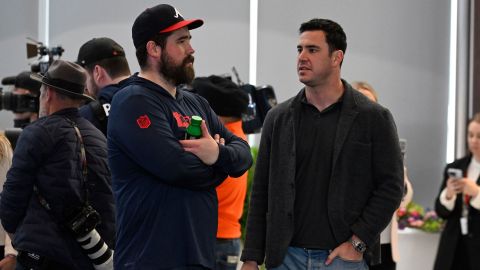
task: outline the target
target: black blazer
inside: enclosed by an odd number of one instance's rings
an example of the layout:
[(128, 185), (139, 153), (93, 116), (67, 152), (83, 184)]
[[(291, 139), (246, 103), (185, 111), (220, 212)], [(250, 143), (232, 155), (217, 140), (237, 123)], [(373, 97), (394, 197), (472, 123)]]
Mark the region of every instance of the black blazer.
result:
[[(446, 220), (446, 225), (441, 235), (434, 267), (434, 270), (443, 270), (456, 269), (453, 265), (454, 255), (461, 238), (460, 218), (461, 216), (463, 195), (457, 195), (454, 208), (452, 211), (448, 210), (442, 203), (441, 205), (439, 198), (441, 193), (446, 186), (448, 178), (447, 170), (450, 168), (457, 168), (462, 170), (465, 176), (472, 157), (473, 156), (469, 155), (448, 164), (445, 168), (441, 187), (435, 203), (435, 211), (437, 212), (438, 216)], [(469, 236), (474, 238), (478, 243), (480, 240), (480, 211), (474, 208), (469, 205), (469, 211), (468, 224)], [(476, 182), (480, 185), (480, 177)]]
[[(329, 186), (328, 207), (329, 220), (338, 244), (346, 241), (354, 233), (367, 244), (369, 254), (374, 264), (379, 262), (379, 234), (390, 221), (394, 211), (398, 208), (403, 194), (403, 166), (395, 123), (389, 111), (383, 107), (370, 101), (359, 92), (353, 89), (347, 82), (343, 81), (345, 89), (342, 106), (338, 123), (333, 155), (332, 173)], [(295, 118), (300, 117), (295, 109), (304, 90), (296, 96), (270, 110), (264, 124), (257, 161), (247, 223), (246, 240), (241, 261), (253, 260), (261, 264), (265, 260), (267, 268), (275, 267), (282, 263), (294, 231), (295, 171), (296, 158), (295, 135)]]

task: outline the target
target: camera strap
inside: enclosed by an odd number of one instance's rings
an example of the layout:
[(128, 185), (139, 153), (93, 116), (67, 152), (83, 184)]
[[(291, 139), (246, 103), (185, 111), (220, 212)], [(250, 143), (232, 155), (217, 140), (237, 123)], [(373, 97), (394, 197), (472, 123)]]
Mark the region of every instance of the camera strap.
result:
[[(89, 194), (87, 182), (87, 175), (88, 169), (87, 165), (86, 152), (84, 145), (84, 142), (81, 134), (76, 123), (70, 119), (69, 119), (65, 117), (65, 120), (70, 123), (73, 127), (75, 131), (77, 137), (80, 144), (80, 155), (82, 167), (82, 175), (81, 179), (83, 183), (85, 195), (85, 204), (89, 204)], [(38, 198), (40, 203), (43, 207), (49, 211), (51, 211), (51, 208), (49, 204), (46, 200), (40, 193), (36, 185), (34, 185), (33, 189)]]
[(76, 123), (71, 120), (67, 118), (66, 118), (68, 122), (70, 122), (75, 130), (77, 138), (78, 138), (80, 145), (81, 162), (82, 166), (82, 181), (84, 186), (85, 196), (85, 201), (88, 205), (89, 199), (89, 195), (87, 182), (88, 180), (87, 176), (88, 170), (87, 165), (86, 152), (82, 135), (81, 134)]

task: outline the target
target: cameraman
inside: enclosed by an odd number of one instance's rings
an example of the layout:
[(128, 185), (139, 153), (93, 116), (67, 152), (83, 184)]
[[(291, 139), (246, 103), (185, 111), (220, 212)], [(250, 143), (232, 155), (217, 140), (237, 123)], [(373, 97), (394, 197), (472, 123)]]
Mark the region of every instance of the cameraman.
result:
[[(16, 76), (8, 77), (2, 79), (2, 84), (7, 85), (14, 85), (12, 92), (11, 90), (11, 95), (2, 95), (1, 108), (7, 110), (11, 110), (14, 115), (14, 125), (15, 129), (8, 129), (3, 132), (10, 142), (13, 148), (15, 148), (16, 142), (21, 131), (19, 128), (23, 128), (38, 118), (38, 98), (41, 85), (42, 84), (30, 78), (32, 72), (28, 71), (23, 71)], [(31, 102), (33, 98), (36, 102)]]
[[(23, 71), (16, 76), (15, 81), (15, 86), (11, 94), (20, 95), (30, 95), (38, 98), (40, 91), (41, 83), (30, 78), (32, 72), (28, 71)], [(14, 113), (14, 127), (23, 128), (30, 123), (38, 119), (38, 112), (34, 112), (28, 111), (30, 112)]]
[(26, 127), (20, 135), (13, 159), (13, 164), (7, 175), (0, 203), (0, 218), (5, 229), (12, 237), (14, 246), (19, 252), (17, 259), (17, 269), (76, 269), (81, 270), (94, 269), (92, 262), (77, 242), (71, 224), (72, 217), (88, 220), (88, 216), (82, 216), (89, 204), (100, 213), (101, 221), (96, 230), (109, 247), (113, 248), (115, 231), (114, 220), (114, 205), (110, 182), (110, 175), (107, 165), (107, 155), (106, 140), (102, 133), (79, 115), (78, 108), (85, 100), (92, 99), (83, 93), (87, 76), (86, 72), (78, 65), (67, 61), (55, 60), (49, 68), (44, 77), (36, 74), (31, 77), (42, 82), (40, 98), (40, 118)]
[(77, 63), (86, 69), (88, 73), (87, 88), (90, 96), (94, 97), (96, 100), (85, 105), (80, 108), (80, 115), (88, 120), (106, 135), (107, 126), (111, 100), (118, 90), (120, 90), (126, 82), (128, 77), (130, 77), (130, 71), (128, 63), (126, 59), (124, 50), (120, 45), (110, 38), (103, 37), (101, 38), (95, 38), (82, 45), (78, 53)]
[[(247, 188), (247, 180), (248, 172), (245, 172), (241, 177), (228, 177), (223, 183), (216, 187), (218, 203), (218, 222), (216, 246), (216, 270), (235, 270), (238, 264), (241, 245), (241, 227), (240, 220), (243, 214), (244, 204)], [(242, 114), (246, 112), (249, 101), (248, 95), (233, 82), (229, 79), (214, 75), (207, 77), (197, 77), (192, 83), (193, 90), (208, 101), (211, 107), (218, 116), (222, 124), (232, 133), (246, 141), (247, 139), (242, 127)]]

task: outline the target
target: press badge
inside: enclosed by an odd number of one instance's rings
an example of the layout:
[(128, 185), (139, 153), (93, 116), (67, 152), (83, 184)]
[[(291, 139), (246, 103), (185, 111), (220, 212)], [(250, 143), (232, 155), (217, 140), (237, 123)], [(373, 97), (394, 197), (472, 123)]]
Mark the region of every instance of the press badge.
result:
[(467, 235), (468, 233), (468, 218), (466, 217), (461, 217), (460, 220), (461, 230), (461, 234), (463, 235)]

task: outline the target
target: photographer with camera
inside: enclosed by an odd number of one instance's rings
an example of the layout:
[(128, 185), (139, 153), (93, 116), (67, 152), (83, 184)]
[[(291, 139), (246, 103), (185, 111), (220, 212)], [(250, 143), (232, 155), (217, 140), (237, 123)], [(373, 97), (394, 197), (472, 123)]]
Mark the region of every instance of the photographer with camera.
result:
[(2, 85), (13, 85), (13, 88), (11, 92), (2, 92), (0, 95), (0, 109), (12, 111), (14, 115), (14, 125), (15, 129), (8, 129), (4, 131), (6, 137), (7, 137), (14, 148), (22, 127), (22, 129), (29, 124), (37, 119), (38, 119), (38, 98), (41, 85), (42, 84), (30, 78), (32, 72), (28, 71), (23, 71), (16, 76), (6, 77), (2, 79)]
[[(2, 109), (11, 110), (14, 114), (14, 127), (23, 128), (30, 123), (38, 119), (38, 98), (40, 91), (41, 83), (38, 82), (30, 78), (31, 72), (27, 71), (23, 71), (13, 78), (14, 88), (10, 95), (2, 95)], [(7, 96), (10, 98), (7, 100)]]
[(80, 109), (80, 115), (88, 120), (106, 135), (109, 111), (111, 101), (116, 92), (122, 88), (126, 84), (127, 80), (130, 76), (130, 71), (124, 50), (118, 43), (111, 39), (106, 37), (92, 39), (81, 46), (78, 54), (77, 63), (86, 69), (88, 74), (87, 85), (88, 94), (96, 99), (96, 100), (84, 105)]
[(114, 248), (115, 234), (114, 202), (110, 183), (110, 174), (107, 164), (107, 155), (106, 140), (103, 134), (90, 123), (79, 115), (78, 108), (86, 100), (92, 99), (84, 93), (87, 75), (84, 69), (78, 65), (67, 61), (55, 60), (43, 76), (35, 74), (31, 76), (42, 83), (40, 98), (40, 118), (26, 127), (20, 135), (0, 201), (0, 218), (5, 229), (12, 237), (14, 246), (19, 252), (17, 259), (17, 269), (111, 269), (112, 252), (108, 247)]

